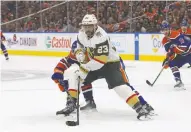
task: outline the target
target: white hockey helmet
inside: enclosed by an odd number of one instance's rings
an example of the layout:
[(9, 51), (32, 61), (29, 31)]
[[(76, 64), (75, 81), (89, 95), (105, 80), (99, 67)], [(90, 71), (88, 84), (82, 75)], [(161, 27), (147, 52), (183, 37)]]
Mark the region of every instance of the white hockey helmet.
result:
[(97, 19), (94, 14), (87, 14), (83, 17), (81, 25), (91, 25), (94, 24), (92, 25), (97, 24)]

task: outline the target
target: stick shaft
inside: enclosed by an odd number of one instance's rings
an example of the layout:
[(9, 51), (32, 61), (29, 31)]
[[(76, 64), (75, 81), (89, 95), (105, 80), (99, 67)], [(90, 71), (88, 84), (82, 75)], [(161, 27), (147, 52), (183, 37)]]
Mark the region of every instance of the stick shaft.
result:
[(164, 69), (164, 66), (160, 71), (156, 78), (152, 84), (152, 86), (153, 86), (161, 74)]
[(78, 85), (77, 98), (77, 123), (79, 126), (79, 100), (80, 86), (80, 76), (78, 79)]

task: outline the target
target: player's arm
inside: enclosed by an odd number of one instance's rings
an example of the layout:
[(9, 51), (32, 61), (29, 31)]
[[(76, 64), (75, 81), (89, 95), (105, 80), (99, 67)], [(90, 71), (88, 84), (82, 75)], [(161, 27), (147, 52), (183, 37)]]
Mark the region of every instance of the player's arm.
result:
[(106, 41), (102, 42), (104, 43), (96, 44), (95, 50), (94, 48), (93, 53), (92, 52), (91, 50), (87, 51), (91, 54), (93, 54), (93, 57), (87, 64), (86, 64), (88, 68), (89, 66), (91, 71), (92, 69), (92, 71), (100, 69), (106, 62), (107, 64), (109, 52), (109, 42), (107, 39)]
[(64, 74), (65, 70), (69, 68), (71, 65), (72, 64), (76, 62), (76, 60), (70, 51), (70, 54), (66, 57), (62, 58), (58, 63), (54, 69), (54, 72), (51, 78), (52, 78), (53, 81), (58, 84), (59, 89), (63, 92), (68, 88), (68, 84), (67, 83), (64, 79)]
[(182, 34), (182, 36), (181, 34), (177, 40), (180, 44), (179, 45), (177, 44), (172, 44), (170, 48), (172, 51), (173, 52), (177, 54), (183, 55), (188, 53), (189, 52), (191, 47), (189, 47), (186, 45), (184, 44), (189, 43), (191, 43), (191, 39), (185, 35)]
[(172, 43), (165, 37), (164, 37), (162, 41), (162, 44), (165, 49), (166, 53), (168, 52)]
[[(109, 40), (106, 39), (104, 42), (97, 44), (96, 45), (94, 49), (92, 48), (87, 48), (86, 50), (91, 57), (90, 61), (88, 63), (80, 65), (86, 69), (88, 70), (86, 71), (92, 71), (100, 69), (106, 62), (107, 64), (109, 52)], [(81, 45), (82, 45), (80, 41), (78, 39), (78, 44)]]
[(175, 55), (174, 53), (173, 55), (171, 48), (170, 50), (172, 43), (165, 38), (163, 38), (162, 43), (162, 44), (164, 47), (166, 52), (166, 56), (164, 60), (163, 61), (162, 65), (165, 69), (168, 68), (168, 64), (170, 60), (174, 59)]

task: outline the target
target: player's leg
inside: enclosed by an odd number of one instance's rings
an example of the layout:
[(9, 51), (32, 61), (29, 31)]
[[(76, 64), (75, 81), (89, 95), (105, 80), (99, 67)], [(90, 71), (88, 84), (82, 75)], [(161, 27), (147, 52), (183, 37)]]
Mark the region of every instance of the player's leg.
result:
[(59, 114), (63, 114), (67, 116), (68, 115), (75, 111), (77, 107), (76, 108), (77, 104), (77, 96), (78, 92), (81, 92), (77, 90), (78, 84), (78, 76), (73, 72), (74, 73), (70, 73), (70, 76), (68, 82), (68, 90), (66, 91), (67, 93), (67, 100), (66, 107), (63, 109), (59, 111), (58, 110), (56, 114), (58, 115)]
[(86, 105), (85, 105), (81, 107), (80, 106), (80, 110), (95, 110), (96, 109), (96, 105), (93, 97), (92, 85), (90, 84), (86, 84), (86, 82), (84, 82), (81, 87), (82, 93), (86, 102)]
[(176, 80), (176, 85), (175, 83), (174, 88), (179, 89), (184, 89), (184, 85), (182, 81), (179, 69), (181, 67), (185, 64), (187, 63), (185, 59), (185, 57), (178, 55), (177, 56), (177, 57), (171, 61), (169, 62), (169, 66), (171, 69), (172, 73), (174, 77), (175, 82)]
[(189, 55), (187, 60), (190, 66), (187, 67), (190, 68), (191, 68), (191, 54)]
[[(148, 111), (149, 114), (150, 112), (150, 115), (156, 115), (152, 106), (147, 103), (147, 101), (145, 101), (145, 100), (141, 94), (136, 90), (135, 89), (134, 87), (130, 85), (128, 77), (125, 70), (125, 67), (121, 66), (121, 68), (121, 70), (120, 70), (123, 76), (124, 80), (129, 87), (130, 87), (132, 91), (136, 93), (140, 102), (143, 106), (144, 109)], [(124, 65), (123, 61), (122, 60), (121, 58), (120, 61), (121, 65), (122, 65), (123, 62), (123, 65)]]
[[(70, 95), (68, 90), (69, 86), (69, 84), (68, 80), (64, 80), (64, 75), (62, 70), (57, 69), (54, 73), (51, 78), (52, 78), (52, 79), (58, 86), (61, 92), (63, 92), (67, 93), (67, 97), (66, 106), (65, 108), (61, 110), (56, 112), (57, 116), (58, 114), (62, 114), (67, 115), (71, 113), (75, 110), (76, 105), (75, 101), (76, 103), (76, 98), (74, 98)], [(71, 66), (69, 70), (74, 72), (74, 71), (76, 67), (74, 65), (73, 67)]]
[(1, 49), (7, 61), (9, 59), (7, 50), (4, 44), (2, 42), (1, 45)]
[(67, 93), (66, 102), (66, 107), (63, 109), (56, 112), (56, 115), (62, 114), (67, 115), (73, 112), (74, 111), (76, 106), (75, 105), (74, 100), (70, 95), (68, 92), (68, 80), (55, 80), (54, 78), (54, 80), (58, 85), (59, 88), (61, 92), (63, 92)]
[(156, 115), (154, 111), (154, 109), (143, 97), (137, 90), (135, 90), (133, 86), (131, 86), (128, 82), (127, 84), (132, 90), (133, 91), (137, 94), (139, 100), (144, 109), (147, 110), (150, 115)]
[(144, 109), (137, 95), (134, 91), (132, 91), (131, 87), (127, 85), (123, 73), (121, 72), (122, 70), (120, 68), (120, 63), (118, 62), (114, 62), (116, 63), (110, 63), (106, 64), (105, 71), (105, 76), (106, 80), (110, 87), (110, 89), (114, 89), (114, 90), (122, 99), (126, 101), (127, 104), (135, 110), (138, 114), (137, 118), (141, 120), (150, 119), (149, 113), (146, 111)]
[[(96, 105), (94, 100), (93, 97), (92, 87), (88, 87), (90, 88), (88, 89), (84, 88), (89, 85), (87, 84), (90, 84), (94, 81), (98, 79), (102, 78), (100, 70), (95, 70), (97, 71), (90, 71), (85, 79), (83, 83), (84, 86), (82, 86), (82, 90), (86, 103), (84, 106), (80, 107), (80, 110), (94, 110), (96, 109)], [(91, 88), (91, 90), (89, 89)]]

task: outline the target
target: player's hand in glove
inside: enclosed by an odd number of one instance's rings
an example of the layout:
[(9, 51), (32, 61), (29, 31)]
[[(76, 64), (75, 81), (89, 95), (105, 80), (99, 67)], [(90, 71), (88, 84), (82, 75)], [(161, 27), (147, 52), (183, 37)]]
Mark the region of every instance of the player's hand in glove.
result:
[(162, 64), (162, 65), (166, 70), (169, 66), (169, 62), (168, 58), (165, 58)]
[(53, 77), (51, 77), (54, 82), (58, 84), (59, 89), (63, 92), (66, 92), (64, 91), (68, 90), (68, 82), (69, 81), (65, 80), (64, 79), (63, 73), (57, 72), (56, 72), (51, 76)]

